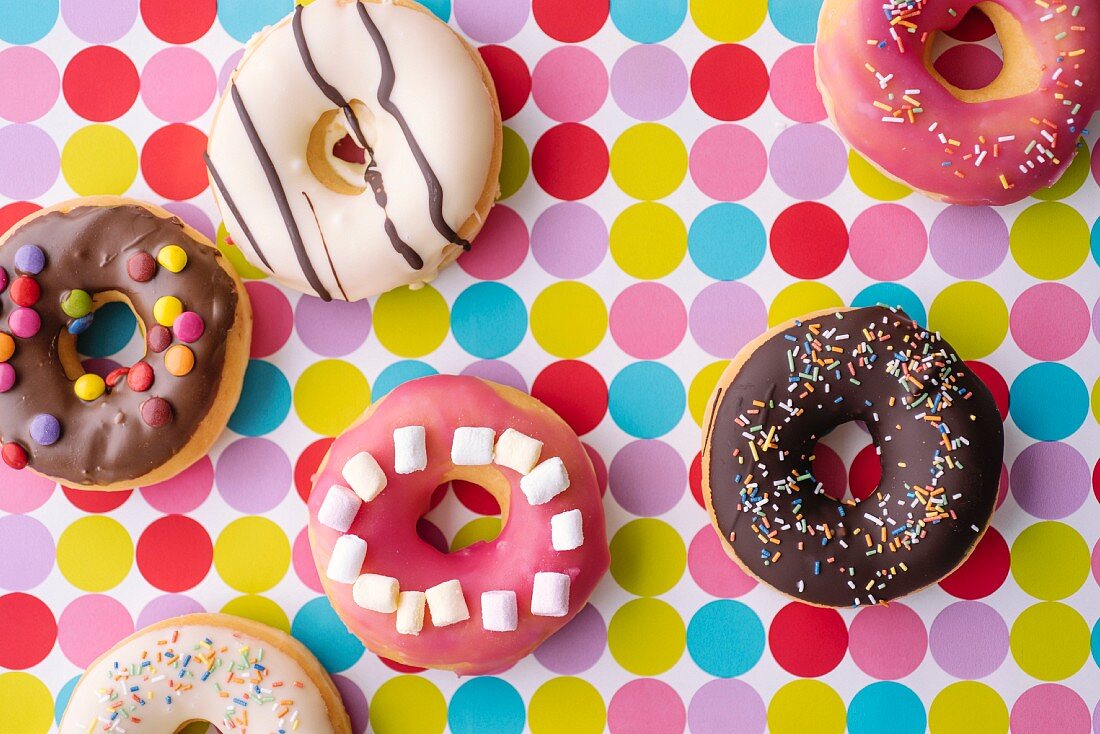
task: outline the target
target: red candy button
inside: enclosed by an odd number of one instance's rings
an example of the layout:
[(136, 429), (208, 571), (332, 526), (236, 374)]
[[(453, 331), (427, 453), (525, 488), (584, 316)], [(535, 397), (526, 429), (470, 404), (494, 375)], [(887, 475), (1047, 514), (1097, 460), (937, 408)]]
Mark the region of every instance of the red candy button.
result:
[(0, 450), (0, 454), (7, 465), (13, 469), (18, 470), (24, 469), (28, 463), (27, 453), (19, 444), (10, 443), (3, 446), (2, 450)]
[(10, 292), (10, 296), (12, 300), (16, 305), (29, 308), (35, 305), (41, 297), (41, 288), (35, 279), (27, 276), (19, 276), (11, 285)]
[(129, 369), (127, 376), (127, 385), (132, 390), (139, 393), (148, 391), (151, 387), (154, 381), (154, 373), (152, 368), (147, 362), (139, 362)]

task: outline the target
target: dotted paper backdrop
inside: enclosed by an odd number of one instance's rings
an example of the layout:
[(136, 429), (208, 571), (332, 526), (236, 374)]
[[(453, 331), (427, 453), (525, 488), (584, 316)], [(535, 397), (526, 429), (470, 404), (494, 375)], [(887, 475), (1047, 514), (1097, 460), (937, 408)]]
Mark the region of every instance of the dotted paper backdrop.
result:
[[(428, 289), (394, 292), (365, 304), (325, 304), (261, 281), (225, 240), (200, 161), (212, 107), (250, 34), (292, 10), (288, 0), (0, 0), (0, 229), (38, 207), (78, 194), (126, 194), (159, 202), (219, 242), (245, 275), (256, 312), (256, 335), (242, 403), (212, 455), (164, 486), (111, 495), (86, 494), (0, 469), (0, 733), (51, 732), (83, 667), (136, 627), (203, 608), (253, 617), (293, 632), (334, 674), (358, 732), (535, 732), (839, 733), (1100, 733), (1100, 237), (1093, 237), (1100, 187), (1087, 140), (1062, 182), (1025, 203), (1003, 209), (943, 207), (879, 176), (832, 132), (814, 87), (812, 45), (819, 0), (433, 0), (426, 4), (477, 44), (498, 82), (506, 122), (503, 196), (472, 251)], [(941, 585), (887, 607), (838, 611), (805, 607), (755, 583), (726, 559), (700, 505), (697, 424), (726, 359), (769, 325), (814, 308), (890, 302), (947, 336), (991, 387), (1007, 420), (1001, 509), (970, 561)], [(475, 374), (526, 389), (557, 409), (582, 436), (605, 484), (613, 567), (587, 609), (538, 651), (501, 676), (468, 679), (404, 668), (369, 655), (332, 614), (309, 556), (302, 495), (332, 436), (397, 383), (436, 371)], [(422, 522), (421, 535), (441, 548), (466, 545), (496, 533), (495, 507), (482, 490), (461, 484)], [(832, 492), (866, 496), (878, 480), (877, 460), (864, 434), (820, 448), (815, 470)], [(133, 318), (112, 306), (79, 344), (89, 369), (101, 372), (136, 357)], [(981, 43), (988, 25), (971, 18), (936, 63), (961, 83), (979, 87), (997, 74), (999, 59)]]

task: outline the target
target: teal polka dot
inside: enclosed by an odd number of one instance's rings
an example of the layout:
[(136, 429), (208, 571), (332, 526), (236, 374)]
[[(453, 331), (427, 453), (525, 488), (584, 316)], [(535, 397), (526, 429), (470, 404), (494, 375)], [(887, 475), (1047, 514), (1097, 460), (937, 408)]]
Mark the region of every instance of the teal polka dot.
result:
[(877, 734), (888, 731), (892, 734), (922, 734), (926, 728), (926, 713), (920, 697), (913, 691), (904, 685), (891, 681), (884, 681), (871, 684), (859, 691), (851, 701), (848, 714), (848, 725), (850, 734)]
[(780, 33), (792, 41), (805, 44), (814, 43), (816, 39), (818, 18), (824, 0), (769, 0), (769, 13), (773, 24)]
[(1082, 424), (1087, 416), (1089, 408), (1089, 395), (1086, 385), (1075, 371), (1061, 364), (1048, 362), (1033, 365), (1022, 372), (1012, 384), (1010, 392), (1010, 415), (1020, 429), (1030, 437), (1044, 441), (1056, 441), (1064, 439), (1073, 434)]
[(681, 26), (686, 16), (687, 0), (610, 0), (610, 15), (613, 22), (622, 34), (638, 43), (656, 43), (671, 37)]
[(276, 23), (291, 12), (294, 6), (294, 0), (218, 0), (218, 17), (226, 32), (235, 39), (241, 42), (247, 42), (251, 36), (265, 27)]
[(1097, 666), (1100, 667), (1100, 620), (1098, 620), (1092, 631), (1091, 640), (1091, 649), (1093, 658)]
[(503, 680), (493, 677), (479, 677), (467, 681), (457, 689), (450, 703), (448, 720), (452, 734), (480, 734), (487, 731), (496, 734), (520, 734), (524, 731), (526, 717), (523, 699), (513, 686)]
[(55, 698), (55, 722), (60, 726), (61, 719), (66, 709), (77, 684), (82, 676), (76, 676), (67, 682), (58, 692)]
[(687, 632), (687, 644), (690, 656), (700, 668), (712, 676), (726, 678), (742, 675), (754, 667), (763, 655), (765, 643), (765, 631), (760, 619), (752, 609), (740, 602), (732, 600), (719, 600), (704, 605), (691, 619)]
[(336, 673), (346, 670), (356, 663), (364, 653), (364, 646), (355, 636), (350, 633), (333, 609), (327, 597), (319, 597), (305, 604), (296, 615), (292, 623), (291, 634), (310, 649), (326, 669), (331, 673)]
[(656, 362), (638, 362), (623, 369), (613, 380), (609, 388), (609, 410), (614, 421), (623, 430), (634, 437), (651, 439), (664, 435), (677, 425), (684, 412), (686, 400), (684, 388), (676, 373), (666, 366)]
[(519, 346), (527, 332), (527, 310), (521, 298), (508, 286), (495, 282), (483, 282), (471, 286), (461, 293), (455, 301), (451, 312), (451, 326), (456, 340), (465, 351), (472, 355), (486, 359), (495, 359), (507, 355)]
[(1091, 251), (1094, 261), (1100, 266), (1100, 219), (1097, 219), (1091, 231)]
[(420, 4), (424, 6), (432, 12), (443, 21), (449, 21), (451, 13), (451, 0), (420, 0)]
[(912, 320), (925, 327), (927, 320), (926, 310), (920, 298), (912, 290), (898, 283), (884, 282), (874, 284), (862, 290), (852, 301), (852, 306), (860, 308), (881, 305), (902, 309)]
[(58, 0), (0, 0), (0, 39), (11, 44), (29, 44), (41, 40), (54, 26), (58, 18), (59, 6)]
[(245, 436), (260, 436), (271, 432), (281, 425), (290, 410), (292, 399), (291, 387), (285, 375), (273, 364), (259, 360), (251, 360), (246, 370), (241, 398), (228, 424), (230, 429)]
[(722, 203), (708, 207), (695, 219), (690, 228), (688, 246), (691, 259), (704, 274), (717, 280), (728, 281), (745, 277), (757, 268), (765, 255), (767, 242), (765, 229), (757, 216), (750, 210), (742, 205), (731, 203)]
[(96, 310), (91, 327), (77, 337), (77, 350), (80, 354), (94, 358), (104, 358), (114, 355), (123, 350), (133, 337), (137, 326), (136, 317), (128, 305), (120, 302), (111, 302)]
[(373, 385), (372, 392), (375, 401), (403, 383), (422, 377), (438, 374), (436, 369), (425, 363), (414, 360), (407, 360), (393, 363), (382, 371)]

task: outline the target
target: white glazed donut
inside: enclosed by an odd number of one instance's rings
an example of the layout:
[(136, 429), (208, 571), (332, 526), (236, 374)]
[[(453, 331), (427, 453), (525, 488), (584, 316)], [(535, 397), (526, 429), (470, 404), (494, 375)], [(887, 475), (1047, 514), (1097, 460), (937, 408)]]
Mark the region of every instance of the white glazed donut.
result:
[(253, 38), (215, 113), (206, 160), (215, 197), (233, 239), (251, 263), (267, 271), (285, 285), (324, 298), (357, 301), (403, 285), (425, 284), (464, 250), (479, 230), (499, 191), (502, 132), (499, 107), (492, 79), (479, 54), (438, 18), (411, 0), (316, 0)]

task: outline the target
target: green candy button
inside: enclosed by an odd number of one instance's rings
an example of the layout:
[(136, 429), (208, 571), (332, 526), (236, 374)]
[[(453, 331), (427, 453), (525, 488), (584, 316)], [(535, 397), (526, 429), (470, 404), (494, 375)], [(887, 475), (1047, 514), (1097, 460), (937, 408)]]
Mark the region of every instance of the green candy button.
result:
[(92, 310), (92, 298), (90, 294), (82, 290), (70, 290), (62, 299), (61, 306), (64, 313), (71, 318), (78, 319), (88, 315)]

